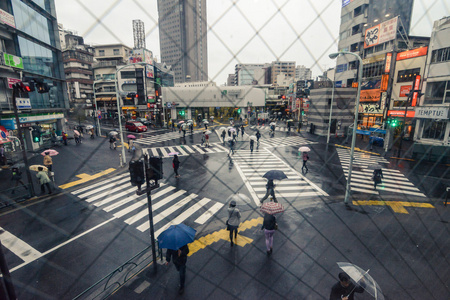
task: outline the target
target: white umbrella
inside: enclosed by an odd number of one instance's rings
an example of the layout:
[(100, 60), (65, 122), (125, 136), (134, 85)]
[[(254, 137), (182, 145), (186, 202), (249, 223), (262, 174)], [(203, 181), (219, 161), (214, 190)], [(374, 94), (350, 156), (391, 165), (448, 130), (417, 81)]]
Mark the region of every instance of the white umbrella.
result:
[(268, 125), (276, 125), (276, 123), (274, 122), (272, 122)]
[(95, 128), (91, 125), (88, 125), (87, 124), (86, 129), (90, 130), (88, 129), (92, 129)]
[(209, 124), (209, 122), (204, 120), (203, 123), (205, 124)]
[(234, 127), (230, 126), (226, 128), (228, 129), (226, 130), (234, 129)]
[[(338, 265), (354, 282), (362, 287), (371, 295), (376, 299), (380, 300), (384, 300), (384, 297), (380, 287), (374, 279), (368, 274), (369, 270), (366, 271), (355, 265), (347, 262), (337, 262)], [(358, 283), (361, 282), (361, 284)]]
[(118, 132), (114, 131), (112, 131), (108, 134), (113, 136), (115, 135), (118, 135)]
[(248, 137), (250, 138), (249, 139), (253, 140), (257, 140), (257, 137), (253, 135)]
[(229, 131), (236, 131), (236, 129), (234, 128), (229, 128)]
[(303, 152), (308, 152), (312, 150), (308, 147), (304, 146), (303, 146), (299, 148), (298, 151)]
[(212, 133), (212, 132), (208, 130), (208, 131), (203, 132), (208, 135)]

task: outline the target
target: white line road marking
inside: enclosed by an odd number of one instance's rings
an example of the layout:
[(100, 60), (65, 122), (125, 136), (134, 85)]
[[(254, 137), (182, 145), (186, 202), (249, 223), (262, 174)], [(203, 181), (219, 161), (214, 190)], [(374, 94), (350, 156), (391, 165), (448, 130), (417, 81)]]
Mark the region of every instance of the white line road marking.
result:
[[(35, 259), (35, 260), (41, 257), (43, 257), (52, 252), (62, 247), (79, 238), (95, 230), (116, 219), (117, 218), (113, 217), (112, 218), (104, 222), (99, 224), (92, 228), (68, 240), (58, 245), (53, 248), (46, 251), (40, 254), (40, 256)], [(25, 266), (31, 262), (33, 261), (27, 261), (11, 269), (10, 270), (11, 273)]]
[(217, 202), (210, 208), (194, 221), (194, 222), (199, 224), (203, 224), (208, 220), (218, 211), (225, 205), (222, 203)]
[(30, 262), (34, 260), (39, 258), (42, 254), (31, 246), (25, 242), (4, 229), (0, 227), (0, 232), (1, 230), (0, 236), (3, 247), (4, 246), (13, 253), (25, 262)]

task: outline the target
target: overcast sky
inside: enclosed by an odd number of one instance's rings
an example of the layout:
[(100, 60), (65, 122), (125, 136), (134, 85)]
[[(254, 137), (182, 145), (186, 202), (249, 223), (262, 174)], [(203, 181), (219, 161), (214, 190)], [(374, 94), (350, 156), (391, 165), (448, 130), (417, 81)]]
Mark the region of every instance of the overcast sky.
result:
[[(208, 42), (208, 51), (209, 77), (219, 85), (225, 84), (228, 74), (233, 73), (236, 63), (269, 63), (276, 60), (295, 61), (297, 65), (304, 65), (313, 70), (313, 76), (318, 76), (326, 69), (334, 66), (335, 62), (327, 57), (329, 53), (337, 51), (337, 42), (339, 34), (340, 14), (342, 0), (211, 0), (207, 2)], [(133, 47), (132, 19), (141, 19), (145, 25), (147, 49), (151, 50), (159, 62), (160, 59), (157, 0), (55, 0), (58, 22), (63, 24), (64, 28), (73, 30), (85, 38), (85, 43), (94, 44), (102, 44), (121, 43)], [(432, 21), (450, 15), (450, 5), (448, 0), (415, 0), (411, 35), (430, 36)]]

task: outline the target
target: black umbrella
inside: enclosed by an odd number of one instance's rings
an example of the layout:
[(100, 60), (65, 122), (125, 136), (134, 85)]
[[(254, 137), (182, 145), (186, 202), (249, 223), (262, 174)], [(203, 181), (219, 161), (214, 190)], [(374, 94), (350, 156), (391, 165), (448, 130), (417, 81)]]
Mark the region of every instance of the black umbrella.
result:
[(263, 175), (263, 178), (265, 178), (269, 180), (279, 180), (286, 179), (287, 177), (283, 171), (276, 170), (272, 170), (267, 172)]

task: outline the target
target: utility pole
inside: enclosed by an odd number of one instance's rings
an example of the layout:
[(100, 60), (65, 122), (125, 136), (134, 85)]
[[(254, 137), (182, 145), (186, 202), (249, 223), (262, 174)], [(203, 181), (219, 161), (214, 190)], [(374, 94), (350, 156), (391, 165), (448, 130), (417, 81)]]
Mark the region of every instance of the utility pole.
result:
[[(146, 177), (146, 188), (148, 204), (149, 218), (150, 230), (150, 234), (152, 243), (152, 253), (154, 270), (155, 274), (157, 271), (156, 254), (155, 239), (154, 230), (153, 215), (152, 210), (151, 195), (150, 180), (149, 175), (147, 171), (149, 167), (148, 155), (144, 155), (144, 164), (146, 172), (145, 171)], [(156, 186), (160, 186), (157, 183)]]
[(26, 153), (24, 140), (23, 139), (23, 134), (19, 119), (17, 105), (16, 100), (18, 92), (21, 90), (19, 85), (14, 83), (13, 88), (13, 99), (12, 99), (15, 118), (17, 128), (18, 132), (18, 137), (19, 141), (20, 141), (23, 159), (25, 166), (25, 171), (27, 175), (27, 179), (29, 183), (30, 193), (31, 197), (35, 196), (35, 193), (33, 184), (30, 170), (29, 169), (29, 165)]

